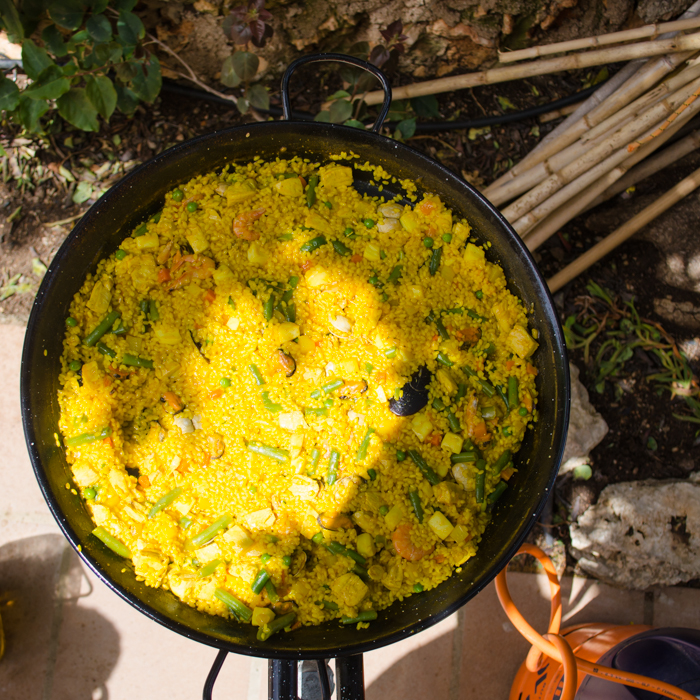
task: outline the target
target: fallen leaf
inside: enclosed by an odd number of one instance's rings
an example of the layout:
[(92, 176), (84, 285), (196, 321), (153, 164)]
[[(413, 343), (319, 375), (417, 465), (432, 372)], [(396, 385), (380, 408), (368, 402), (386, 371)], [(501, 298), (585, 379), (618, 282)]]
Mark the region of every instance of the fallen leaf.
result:
[(516, 106), (511, 102), (508, 98), (500, 96), (495, 96), (500, 106), (504, 111), (508, 109), (517, 110)]
[(47, 270), (47, 266), (38, 258), (32, 258), (32, 270), (33, 274), (37, 276), (41, 280), (45, 274)]

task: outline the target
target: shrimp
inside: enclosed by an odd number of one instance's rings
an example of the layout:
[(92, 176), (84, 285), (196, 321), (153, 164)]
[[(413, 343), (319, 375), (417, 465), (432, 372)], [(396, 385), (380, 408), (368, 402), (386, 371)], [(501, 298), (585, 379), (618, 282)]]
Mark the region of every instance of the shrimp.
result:
[(478, 410), (478, 399), (474, 396), (469, 399), (465, 413), (465, 419), (467, 430), (467, 436), (471, 438), (478, 444), (486, 443), (490, 438), (486, 424)]
[(211, 276), (215, 269), (215, 262), (210, 257), (199, 255), (187, 255), (180, 258), (171, 268), (171, 273), (178, 269), (182, 264), (189, 263), (188, 269), (168, 286), (168, 292), (186, 285), (194, 279), (205, 279)]
[(421, 559), (432, 552), (433, 548), (426, 550), (419, 548), (412, 542), (411, 538), (412, 526), (408, 523), (401, 523), (394, 531), (391, 536), (394, 547), (398, 555), (409, 561), (417, 561)]
[(244, 240), (250, 241), (257, 240), (261, 235), (256, 231), (252, 230), (251, 225), (265, 213), (266, 208), (261, 208), (256, 210), (251, 211), (240, 214), (233, 220), (233, 233), (238, 237)]

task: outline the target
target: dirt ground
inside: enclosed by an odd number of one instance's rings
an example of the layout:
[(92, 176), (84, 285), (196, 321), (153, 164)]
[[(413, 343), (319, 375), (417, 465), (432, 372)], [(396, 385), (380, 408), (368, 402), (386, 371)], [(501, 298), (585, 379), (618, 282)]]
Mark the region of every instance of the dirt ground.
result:
[[(33, 141), (14, 135), (2, 142), (10, 157), (4, 159), (0, 200), (0, 320), (25, 323), (44, 268), (49, 263), (77, 217), (84, 213), (93, 199), (119, 179), (124, 172), (180, 141), (251, 119), (239, 115), (235, 108), (164, 91), (153, 108), (140, 108), (132, 120), (117, 115), (97, 134), (84, 134), (52, 124), (49, 138)], [(594, 406), (610, 425), (607, 437), (592, 453), (592, 478), (578, 482), (569, 475), (560, 480), (554, 507), (554, 537), (567, 541), (567, 523), (594, 501), (607, 484), (636, 479), (685, 477), (700, 464), (699, 424), (674, 418), (672, 413), (689, 414), (681, 397), (672, 398), (667, 390), (659, 395), (658, 386), (646, 378), (659, 370), (655, 355), (637, 349), (613, 382), (608, 380), (602, 394), (595, 390), (596, 363), (585, 364), (582, 350), (573, 350), (570, 358), (578, 365)], [(661, 326), (677, 344), (690, 343), (700, 334), (700, 325), (673, 323), (657, 313), (660, 298), (668, 305), (697, 303), (697, 291), (672, 285), (655, 275), (661, 257), (673, 250), (673, 238), (664, 251), (641, 232), (554, 297), (564, 318), (579, 313), (591, 279), (624, 301), (632, 300), (640, 315)], [(537, 119), (529, 119), (484, 131), (452, 130), (410, 138), (409, 145), (432, 156), (476, 186), (486, 185), (529, 151), (558, 121), (543, 124)], [(574, 220), (536, 252), (535, 258), (545, 277), (549, 277), (700, 164), (700, 156), (692, 154), (662, 174), (639, 184), (633, 193), (625, 193)], [(505, 97), (507, 111), (520, 110), (549, 102), (582, 89), (594, 75), (583, 73), (575, 75), (555, 75), (449, 94), (438, 98), (439, 120), (476, 118), (503, 113)], [(311, 91), (293, 94), (294, 109), (317, 112), (323, 95), (318, 86)], [(691, 211), (684, 224), (673, 226), (678, 243), (696, 235), (692, 222), (699, 198), (688, 197)], [(697, 357), (690, 362), (696, 376), (700, 371)], [(326, 90), (335, 89), (330, 76)], [(592, 345), (593, 356), (601, 342)]]

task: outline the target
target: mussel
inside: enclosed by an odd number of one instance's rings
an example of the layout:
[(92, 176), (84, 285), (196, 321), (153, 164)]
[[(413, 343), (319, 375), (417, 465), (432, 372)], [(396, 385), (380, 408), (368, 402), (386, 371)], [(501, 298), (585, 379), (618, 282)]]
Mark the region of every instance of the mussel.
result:
[(296, 372), (296, 361), (292, 356), (281, 349), (276, 351), (275, 356), (279, 364), (285, 372), (285, 376), (289, 378)]
[(339, 390), (339, 398), (344, 399), (356, 398), (368, 390), (368, 384), (366, 380), (362, 379), (362, 380), (352, 382), (348, 382)]
[(344, 529), (350, 529), (354, 527), (354, 523), (350, 517), (343, 513), (326, 512), (318, 514), (317, 522), (323, 529), (331, 531), (338, 531)]
[(412, 415), (416, 413), (426, 406), (428, 402), (428, 386), (432, 378), (430, 371), (423, 365), (418, 371), (413, 374), (409, 382), (403, 387), (401, 399), (389, 399), (389, 408), (395, 415), (403, 417)]

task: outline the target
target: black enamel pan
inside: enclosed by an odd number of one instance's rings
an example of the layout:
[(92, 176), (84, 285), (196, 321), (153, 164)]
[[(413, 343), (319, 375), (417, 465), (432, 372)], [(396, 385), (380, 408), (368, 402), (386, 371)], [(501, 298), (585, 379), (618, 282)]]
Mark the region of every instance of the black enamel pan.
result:
[[(373, 72), (383, 83), (387, 99), (372, 131), (331, 124), (283, 121), (249, 124), (199, 137), (168, 150), (136, 169), (110, 190), (86, 214), (64, 242), (50, 266), (36, 298), (27, 329), (21, 368), (21, 403), (26, 440), (34, 471), (51, 512), (80, 557), (113, 591), (151, 619), (184, 636), (220, 649), (219, 663), (228, 651), (271, 659), (271, 694), (275, 697), (296, 697), (296, 661), (337, 657), (338, 678), (343, 698), (363, 698), (361, 654), (424, 630), (457, 610), (488, 584), (516, 552), (546, 502), (556, 476), (565, 443), (569, 406), (569, 376), (563, 337), (551, 296), (527, 249), (498, 211), (479, 193), (440, 164), (409, 147), (378, 133), (391, 99), (387, 79), (373, 67), (349, 57), (327, 54), (304, 57), (290, 66), (282, 82), (285, 117), (290, 113), (288, 83), (292, 72), (302, 63), (324, 61), (352, 63)], [(503, 267), (510, 288), (531, 310), (530, 323), (539, 333), (539, 348), (533, 360), (538, 370), (539, 420), (528, 433), (515, 461), (518, 471), (497, 506), (476, 556), (436, 589), (395, 603), (365, 630), (343, 627), (336, 622), (275, 635), (265, 642), (257, 641), (255, 627), (196, 611), (165, 590), (149, 588), (136, 581), (133, 569), (89, 533), (94, 526), (81, 500), (64, 487), (72, 478), (62, 450), (55, 442), (59, 412), (57, 396), (65, 318), (72, 298), (101, 258), (112, 253), (127, 233), (162, 206), (164, 195), (180, 183), (234, 161), (247, 163), (255, 156), (269, 158), (298, 155), (321, 161), (340, 151), (352, 151), (365, 160), (381, 165), (393, 176), (415, 180), (422, 191), (437, 193), (457, 215), (468, 219), (478, 240), (491, 243), (487, 258)], [(378, 194), (369, 181), (355, 183), (359, 190)], [(385, 189), (382, 196), (394, 196)]]

